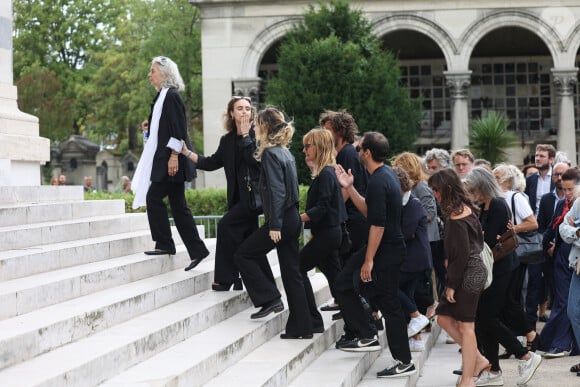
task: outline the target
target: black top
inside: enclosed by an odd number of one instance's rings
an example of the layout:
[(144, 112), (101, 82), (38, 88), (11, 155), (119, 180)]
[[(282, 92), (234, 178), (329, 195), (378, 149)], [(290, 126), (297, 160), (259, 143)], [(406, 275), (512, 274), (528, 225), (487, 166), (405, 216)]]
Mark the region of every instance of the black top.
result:
[(311, 220), (305, 223), (305, 228), (310, 228), (314, 230), (332, 226), (337, 226), (344, 222), (347, 216), (340, 185), (333, 166), (326, 166), (320, 172), (318, 176), (314, 179), (309, 187), (306, 204), (306, 213)]
[[(352, 144), (347, 144), (337, 153), (336, 160), (337, 164), (342, 166), (345, 171), (351, 170), (354, 178), (354, 181), (353, 185), (357, 192), (364, 197), (367, 189), (368, 179), (368, 171), (361, 165), (359, 155), (355, 148)], [(349, 199), (345, 202), (348, 218), (351, 220), (361, 220), (365, 218), (357, 209), (353, 202)]]
[[(490, 248), (493, 248), (497, 242), (497, 236), (502, 234), (507, 231), (507, 224), (512, 216), (511, 212), (506, 202), (503, 198), (493, 198), (490, 203), (489, 210), (481, 209), (480, 220), (484, 235), (485, 242), (489, 245)], [(493, 270), (493, 274), (500, 273), (509, 272), (519, 265), (519, 261), (513, 252), (500, 260), (494, 263)]]
[(400, 185), (398, 178), (390, 167), (383, 165), (376, 169), (369, 179), (366, 193), (367, 215), (367, 221), (370, 226), (384, 227), (384, 232), (377, 252), (377, 256), (385, 257), (385, 263), (392, 264), (397, 264), (401, 263), (406, 253), (405, 243), (401, 227), (402, 199)]
[(404, 272), (420, 272), (432, 268), (432, 257), (427, 228), (427, 213), (419, 199), (412, 194), (402, 210), (402, 230), (404, 237), (407, 250), (407, 257), (399, 269)]
[(197, 168), (206, 171), (213, 171), (223, 167), (226, 176), (227, 188), (227, 200), (228, 208), (230, 208), (241, 200), (248, 202), (245, 198), (247, 194), (246, 179), (249, 170), (253, 180), (259, 177), (260, 169), (259, 164), (253, 156), (256, 150), (255, 135), (254, 129), (250, 129), (249, 135), (245, 137), (239, 136), (234, 130), (221, 137), (218, 148), (215, 153), (206, 157), (199, 154), (198, 159)]

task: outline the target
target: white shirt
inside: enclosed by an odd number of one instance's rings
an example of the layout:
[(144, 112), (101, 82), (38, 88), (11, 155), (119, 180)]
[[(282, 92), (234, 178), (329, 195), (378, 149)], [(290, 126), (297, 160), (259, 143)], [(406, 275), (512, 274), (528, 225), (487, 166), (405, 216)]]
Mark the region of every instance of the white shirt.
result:
[(542, 177), (539, 173), (536, 192), (536, 205), (535, 216), (537, 216), (539, 208), (541, 197), (545, 194), (550, 192), (551, 185), (552, 181), (552, 172), (551, 167), (545, 177)]
[(505, 194), (505, 199), (511, 212), (514, 213), (514, 211), (512, 208), (512, 197), (514, 197), (515, 211), (516, 224), (520, 224), (528, 217), (533, 214), (529, 201), (528, 197), (523, 193), (511, 191), (507, 191)]

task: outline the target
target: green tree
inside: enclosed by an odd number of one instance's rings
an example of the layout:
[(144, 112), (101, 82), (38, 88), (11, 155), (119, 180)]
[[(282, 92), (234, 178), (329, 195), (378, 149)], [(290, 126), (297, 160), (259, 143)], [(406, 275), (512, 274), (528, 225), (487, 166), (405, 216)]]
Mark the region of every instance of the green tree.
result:
[(493, 165), (507, 159), (507, 149), (515, 144), (517, 139), (514, 134), (508, 131), (509, 120), (502, 114), (492, 111), (486, 117), (475, 120), (471, 123), (470, 138), (470, 148), (476, 157), (486, 159)]
[(278, 106), (294, 119), (296, 131), (293, 141), (292, 152), (297, 157), (300, 181), (306, 185), (309, 181), (309, 174), (301, 153), (301, 142), (303, 134), (317, 125), (320, 113), (326, 109), (336, 110), (345, 109), (354, 115), (361, 132), (378, 131), (386, 135), (394, 153), (411, 149), (417, 134), (420, 111), (418, 104), (409, 99), (407, 90), (400, 86), (399, 63), (392, 54), (381, 49), (378, 38), (372, 34), (371, 24), (360, 11), (351, 9), (348, 3), (343, 1), (332, 1), (327, 5), (311, 6), (301, 22), (290, 32), (280, 48), (278, 77), (270, 81), (267, 86), (267, 103)]
[(102, 51), (115, 44), (115, 21), (119, 15), (123, 13), (125, 0), (54, 0), (49, 2), (42, 0), (15, 0), (13, 4), (14, 20), (14, 75), (17, 82), (32, 74), (48, 74), (58, 81), (51, 86), (59, 86), (50, 90), (50, 94), (43, 95), (27, 88), (33, 88), (37, 85), (32, 82), (22, 82), (21, 95), (25, 95), (29, 98), (23, 105), (36, 110), (30, 112), (41, 117), (50, 116), (50, 112), (55, 107), (66, 101), (66, 119), (42, 121), (40, 123), (42, 133), (53, 140), (60, 140), (72, 133), (80, 133), (84, 113), (77, 102), (76, 85), (87, 81), (86, 65), (91, 59), (92, 54)]

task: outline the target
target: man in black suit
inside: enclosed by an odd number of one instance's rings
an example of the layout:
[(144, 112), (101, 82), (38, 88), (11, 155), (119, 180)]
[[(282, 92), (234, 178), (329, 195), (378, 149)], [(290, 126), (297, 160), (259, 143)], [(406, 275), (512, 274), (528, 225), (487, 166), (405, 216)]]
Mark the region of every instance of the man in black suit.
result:
[(526, 187), (525, 192), (529, 198), (530, 204), (536, 218), (538, 217), (538, 212), (540, 200), (543, 195), (554, 190), (554, 183), (551, 178), (552, 172), (552, 165), (555, 159), (556, 151), (552, 145), (546, 144), (539, 144), (536, 146), (535, 159), (535, 165), (538, 170), (538, 172), (531, 175), (526, 179)]
[(184, 192), (186, 180), (191, 181), (195, 172), (192, 166), (188, 165), (186, 158), (175, 149), (169, 148), (172, 137), (178, 145), (182, 139), (191, 147), (187, 134), (185, 107), (179, 92), (185, 88), (176, 64), (167, 57), (157, 57), (153, 59), (148, 76), (151, 83), (158, 92), (153, 104), (149, 122), (150, 135), (136, 172), (137, 188), (133, 207), (141, 205), (144, 188), (150, 182), (146, 195), (147, 212), (152, 238), (156, 242), (154, 250), (144, 252), (149, 255), (175, 254), (176, 250), (171, 233), (167, 209), (163, 197), (168, 197), (175, 224), (190, 256), (191, 263), (185, 270), (190, 270), (199, 264), (209, 253), (204, 243), (200, 238), (191, 213), (187, 205)]

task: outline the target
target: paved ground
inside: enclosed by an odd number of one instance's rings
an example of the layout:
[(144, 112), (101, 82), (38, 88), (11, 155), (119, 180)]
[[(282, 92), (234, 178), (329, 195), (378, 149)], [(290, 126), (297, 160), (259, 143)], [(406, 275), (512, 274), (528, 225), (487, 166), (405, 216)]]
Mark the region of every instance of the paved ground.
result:
[[(451, 387), (456, 385), (457, 377), (451, 373), (453, 370), (459, 368), (461, 363), (461, 356), (458, 350), (458, 345), (454, 344), (445, 344), (446, 335), (443, 331), (439, 336), (436, 345), (432, 348), (431, 353), (426, 362), (421, 376), (416, 385), (418, 387)], [(580, 377), (568, 371), (571, 366), (580, 362), (580, 356), (575, 356), (556, 359), (544, 359), (534, 377), (526, 386), (533, 387), (580, 387)], [(516, 386), (516, 381), (518, 376), (517, 365), (517, 360), (513, 358), (507, 360), (500, 360), (503, 372), (504, 380), (504, 386)]]

